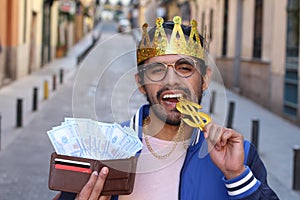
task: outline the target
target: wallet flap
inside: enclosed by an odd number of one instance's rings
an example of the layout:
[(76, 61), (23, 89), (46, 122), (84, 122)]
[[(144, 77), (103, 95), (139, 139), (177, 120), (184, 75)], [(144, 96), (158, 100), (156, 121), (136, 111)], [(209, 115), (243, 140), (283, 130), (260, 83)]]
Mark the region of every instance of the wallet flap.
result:
[(102, 195), (119, 195), (130, 194), (133, 190), (135, 175), (137, 161), (137, 157), (133, 157), (126, 159), (107, 160), (103, 161), (84, 158), (61, 155), (57, 154), (54, 152), (51, 156), (49, 178), (49, 188), (52, 190), (56, 190), (77, 193), (79, 193), (88, 180), (90, 176), (93, 171), (97, 171), (99, 172), (101, 168), (105, 166), (109, 168), (109, 172), (103, 188)]

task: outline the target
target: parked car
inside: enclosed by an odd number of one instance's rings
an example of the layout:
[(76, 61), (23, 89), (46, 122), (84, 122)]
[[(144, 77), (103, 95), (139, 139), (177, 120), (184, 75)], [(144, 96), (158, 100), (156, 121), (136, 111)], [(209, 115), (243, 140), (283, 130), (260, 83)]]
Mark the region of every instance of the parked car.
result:
[(131, 30), (131, 26), (130, 21), (126, 18), (121, 18), (120, 20), (119, 18), (118, 25), (118, 32), (121, 33), (126, 32), (130, 32)]

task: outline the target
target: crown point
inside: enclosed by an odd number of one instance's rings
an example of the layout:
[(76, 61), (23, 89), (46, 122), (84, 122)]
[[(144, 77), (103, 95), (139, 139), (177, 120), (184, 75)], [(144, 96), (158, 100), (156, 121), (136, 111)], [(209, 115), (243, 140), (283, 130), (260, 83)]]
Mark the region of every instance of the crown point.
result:
[(197, 30), (197, 22), (194, 20), (190, 21), (191, 27), (190, 35), (187, 42), (181, 26), (182, 20), (180, 16), (176, 16), (173, 18), (174, 26), (170, 38), (167, 37), (165, 30), (163, 26), (164, 21), (163, 18), (157, 18), (155, 22), (156, 26), (154, 35), (151, 42), (149, 35), (147, 31), (148, 27), (147, 23), (143, 24), (142, 28), (143, 32), (142, 33), (142, 37), (138, 45), (137, 54), (137, 64), (149, 58), (156, 56), (171, 54), (180, 54), (192, 56), (199, 58), (204, 60), (205, 55), (204, 54), (204, 49), (205, 45), (202, 46), (199, 34)]
[(143, 32), (147, 32), (148, 24), (146, 23), (144, 23), (142, 27)]
[(165, 20), (161, 17), (158, 17), (156, 20), (156, 26), (161, 27), (164, 21)]
[(181, 17), (177, 16), (176, 16), (173, 18), (173, 22), (176, 24), (181, 24)]
[(197, 23), (196, 20), (191, 20), (191, 26), (193, 27), (197, 27)]

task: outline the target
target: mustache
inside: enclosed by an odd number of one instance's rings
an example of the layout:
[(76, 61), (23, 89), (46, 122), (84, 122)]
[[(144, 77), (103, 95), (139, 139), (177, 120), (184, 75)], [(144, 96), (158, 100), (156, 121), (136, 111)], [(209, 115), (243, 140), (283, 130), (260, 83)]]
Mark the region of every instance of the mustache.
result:
[(191, 93), (189, 89), (182, 87), (171, 88), (169, 87), (164, 87), (160, 89), (157, 93), (156, 98), (159, 99), (159, 98), (163, 92), (170, 90), (179, 90), (183, 91), (186, 95), (191, 96)]

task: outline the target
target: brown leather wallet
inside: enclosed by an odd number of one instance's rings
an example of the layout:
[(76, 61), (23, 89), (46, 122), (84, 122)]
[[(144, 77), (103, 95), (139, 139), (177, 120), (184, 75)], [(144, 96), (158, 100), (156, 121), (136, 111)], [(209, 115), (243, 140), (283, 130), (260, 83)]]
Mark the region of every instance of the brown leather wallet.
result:
[(90, 176), (93, 171), (100, 171), (103, 166), (109, 167), (109, 172), (103, 188), (102, 195), (126, 195), (131, 193), (133, 189), (134, 184), (137, 161), (137, 157), (132, 157), (127, 159), (105, 160), (102, 161), (84, 158), (61, 155), (57, 154), (54, 152), (51, 156), (49, 177), (49, 181), (48, 183), (49, 189), (68, 192), (79, 193), (83, 187), (88, 181)]

